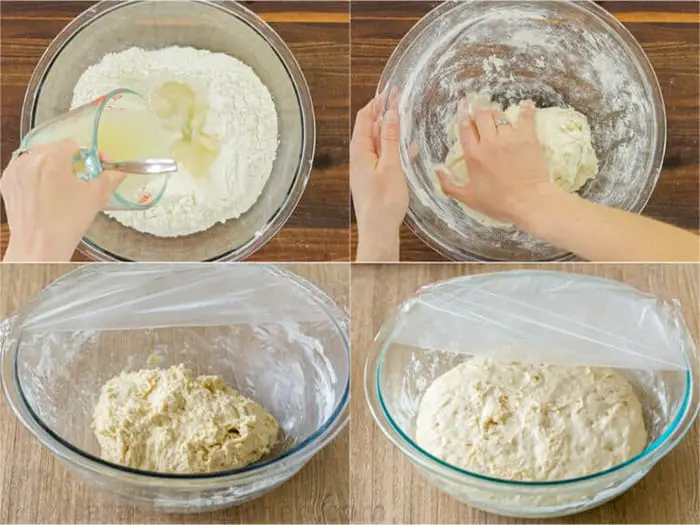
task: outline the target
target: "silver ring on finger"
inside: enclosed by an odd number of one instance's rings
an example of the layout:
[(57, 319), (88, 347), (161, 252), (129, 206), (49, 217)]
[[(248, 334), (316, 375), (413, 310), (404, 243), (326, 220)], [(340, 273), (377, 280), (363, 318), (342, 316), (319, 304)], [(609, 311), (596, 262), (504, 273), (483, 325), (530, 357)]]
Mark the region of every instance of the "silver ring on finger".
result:
[(502, 127), (500, 126), (510, 125), (510, 123), (507, 119), (503, 118), (499, 118), (495, 120), (496, 127)]

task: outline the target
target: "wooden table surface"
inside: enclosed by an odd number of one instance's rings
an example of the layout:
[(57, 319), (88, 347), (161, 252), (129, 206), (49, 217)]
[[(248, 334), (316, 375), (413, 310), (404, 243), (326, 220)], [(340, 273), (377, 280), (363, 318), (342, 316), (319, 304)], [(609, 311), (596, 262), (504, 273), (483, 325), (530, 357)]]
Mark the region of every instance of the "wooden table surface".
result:
[[(305, 1), (248, 1), (242, 2), (269, 23), (288, 45), (299, 63), (309, 85), (315, 109), (317, 132), (316, 153), (311, 178), (300, 203), (280, 233), (250, 259), (262, 261), (314, 261), (347, 260), (349, 256), (349, 188), (348, 184), (349, 74), (349, 3), (344, 1)], [(39, 58), (52, 39), (77, 15), (95, 2), (3, 0), (0, 15), (1, 32), (0, 59), (2, 78), (0, 82), (2, 119), (0, 157), (2, 168), (6, 166), (12, 153), (18, 146), (21, 107), (29, 79)], [(0, 207), (0, 257), (9, 238), (4, 208)], [(76, 261), (85, 259), (76, 253)]]
[[(641, 44), (657, 74), (666, 105), (668, 129), (668, 139), (663, 170), (655, 190), (643, 214), (696, 232), (700, 226), (700, 166), (699, 162), (700, 132), (698, 122), (700, 118), (699, 63), (699, 35), (698, 30), (700, 2), (646, 1), (607, 1), (598, 3), (619, 18)], [(356, 112), (374, 96), (379, 78), (390, 55), (401, 39), (415, 23), (440, 2), (430, 1), (403, 2), (399, 1), (357, 1), (351, 5), (351, 104), (353, 119)], [(403, 226), (401, 233), (401, 261), (435, 261), (443, 259)], [(356, 247), (356, 229), (353, 216), (353, 255)]]
[[(218, 524), (243, 523), (347, 523), (349, 500), (348, 461), (349, 432), (346, 428), (333, 442), (313, 457), (300, 472), (283, 485), (262, 497), (239, 506), (211, 513), (179, 515), (152, 512), (113, 502), (109, 497), (78, 482), (16, 419), (4, 395), (0, 395), (0, 524), (29, 523), (195, 523)], [(0, 269), (0, 320), (21, 308), (27, 300), (56, 278), (75, 268), (76, 264), (50, 265), (18, 264), (1, 264)], [(283, 265), (313, 282), (332, 297), (341, 308), (347, 309), (349, 301), (349, 269), (348, 265), (325, 264), (321, 265)]]
[[(460, 523), (465, 524), (536, 523), (532, 521), (507, 518), (474, 509), (444, 494), (426, 481), (404, 455), (394, 447), (375, 424), (367, 406), (364, 389), (364, 367), (374, 336), (399, 304), (423, 285), (462, 275), (509, 269), (539, 268), (601, 276), (625, 282), (668, 299), (676, 298), (681, 301), (685, 318), (697, 342), (700, 335), (699, 283), (700, 265), (598, 265), (589, 263), (555, 265), (495, 265), (455, 264), (445, 265), (413, 264), (389, 265), (354, 265), (352, 272), (352, 353), (351, 446), (351, 523)], [(695, 424), (680, 444), (651, 470), (649, 474), (622, 496), (600, 507), (574, 516), (545, 521), (561, 523), (700, 523), (699, 495), (700, 447), (699, 423)]]

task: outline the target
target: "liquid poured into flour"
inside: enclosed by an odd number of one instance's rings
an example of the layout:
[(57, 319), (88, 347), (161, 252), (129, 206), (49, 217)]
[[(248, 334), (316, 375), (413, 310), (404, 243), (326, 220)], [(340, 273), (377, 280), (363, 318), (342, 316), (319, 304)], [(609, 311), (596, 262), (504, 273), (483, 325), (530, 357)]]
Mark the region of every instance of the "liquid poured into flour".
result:
[(228, 55), (205, 50), (172, 46), (156, 50), (132, 48), (105, 56), (82, 74), (74, 89), (72, 108), (82, 105), (116, 88), (130, 88), (148, 100), (170, 135), (166, 155), (178, 159), (179, 171), (171, 176), (166, 191), (157, 206), (145, 211), (123, 211), (106, 213), (125, 226), (160, 237), (176, 237), (189, 235), (209, 229), (216, 224), (240, 217), (257, 202), (272, 172), (278, 149), (278, 115), (272, 95), (251, 67)]
[(217, 137), (204, 131), (209, 107), (207, 103), (195, 94), (194, 90), (186, 84), (177, 82), (167, 82), (156, 90), (151, 101), (151, 106), (165, 128), (180, 136), (170, 146), (170, 155), (185, 166), (188, 172), (195, 178), (202, 178), (209, 175), (209, 171), (219, 153), (220, 144)]

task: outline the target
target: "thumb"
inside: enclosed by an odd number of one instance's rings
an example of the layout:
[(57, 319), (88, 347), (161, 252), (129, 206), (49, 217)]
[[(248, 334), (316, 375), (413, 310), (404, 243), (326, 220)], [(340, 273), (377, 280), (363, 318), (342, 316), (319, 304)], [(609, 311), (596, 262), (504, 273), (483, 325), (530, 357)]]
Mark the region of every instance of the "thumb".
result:
[(455, 198), (458, 200), (462, 200), (460, 197), (463, 195), (465, 187), (461, 185), (456, 184), (453, 180), (452, 176), (446, 171), (444, 169), (438, 168), (436, 171), (442, 190), (447, 196)]
[(382, 123), (380, 130), (380, 153), (378, 167), (380, 170), (385, 169), (402, 169), (402, 165), (400, 157), (400, 149), (399, 145), (400, 135), (400, 120), (398, 111), (394, 108), (390, 108), (387, 112)]

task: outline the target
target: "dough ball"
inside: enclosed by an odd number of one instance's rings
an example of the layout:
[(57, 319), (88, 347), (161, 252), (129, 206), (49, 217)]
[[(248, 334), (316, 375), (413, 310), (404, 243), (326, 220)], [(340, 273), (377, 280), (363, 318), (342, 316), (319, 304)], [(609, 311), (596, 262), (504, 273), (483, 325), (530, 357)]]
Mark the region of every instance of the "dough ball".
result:
[(641, 405), (630, 384), (612, 369), (553, 365), (531, 365), (495, 361), (483, 358), (472, 358), (437, 378), (426, 391), (420, 405), (416, 423), (416, 442), (434, 456), (463, 469), (501, 479), (528, 481), (551, 481), (584, 476), (608, 469), (635, 456), (646, 447), (647, 437)]
[[(592, 144), (590, 127), (586, 116), (571, 108), (550, 107), (536, 110), (535, 115), (536, 131), (548, 162), (550, 180), (567, 191), (574, 192), (581, 188), (587, 181), (594, 178), (598, 172), (598, 160)], [(467, 105), (460, 110), (447, 131), (452, 144), (443, 164), (457, 182), (467, 183), (469, 175), (459, 137), (459, 123), (466, 111), (470, 115), (475, 109), (480, 108), (503, 111), (499, 105), (490, 101), (488, 96), (482, 93), (469, 93), (467, 97)], [(487, 226), (505, 228), (513, 225), (491, 219), (485, 215), (462, 205), (466, 213)], [(522, 108), (526, 101), (508, 107), (504, 113), (505, 118), (516, 128)], [(442, 188), (438, 182), (437, 187)]]
[(105, 460), (137, 469), (180, 474), (200, 473), (239, 468), (251, 464), (270, 452), (277, 439), (279, 428), (278, 421), (260, 405), (225, 384), (220, 376), (194, 376), (183, 364), (166, 369), (148, 369), (122, 374), (111, 379), (103, 385), (93, 416), (93, 428)]

